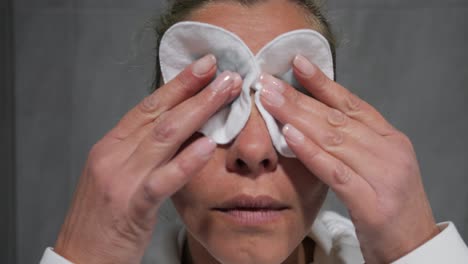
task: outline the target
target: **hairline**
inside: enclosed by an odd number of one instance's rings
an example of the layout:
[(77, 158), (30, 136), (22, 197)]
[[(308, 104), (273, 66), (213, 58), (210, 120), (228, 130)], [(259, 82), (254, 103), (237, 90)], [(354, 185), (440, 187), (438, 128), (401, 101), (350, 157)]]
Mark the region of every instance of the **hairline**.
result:
[[(155, 32), (157, 37), (156, 50), (156, 57), (155, 78), (151, 90), (153, 91), (159, 88), (163, 83), (162, 73), (160, 68), (159, 49), (162, 37), (167, 30), (173, 25), (179, 22), (187, 21), (193, 13), (212, 4), (224, 2), (231, 2), (235, 4), (239, 4), (246, 7), (250, 7), (259, 4), (268, 2), (272, 0), (207, 0), (197, 4), (195, 4), (186, 9), (189, 12), (181, 12), (177, 15), (171, 13), (172, 10), (166, 11), (156, 23)], [(336, 80), (336, 47), (334, 37), (327, 20), (323, 19), (321, 20), (311, 9), (318, 8), (321, 16), (322, 12), (319, 5), (315, 3), (308, 6), (307, 2), (299, 0), (287, 0), (288, 2), (296, 4), (303, 13), (305, 20), (309, 23), (311, 27), (316, 29), (319, 33), (323, 34), (328, 41), (332, 49), (335, 78)], [(179, 4), (183, 6), (183, 1)]]

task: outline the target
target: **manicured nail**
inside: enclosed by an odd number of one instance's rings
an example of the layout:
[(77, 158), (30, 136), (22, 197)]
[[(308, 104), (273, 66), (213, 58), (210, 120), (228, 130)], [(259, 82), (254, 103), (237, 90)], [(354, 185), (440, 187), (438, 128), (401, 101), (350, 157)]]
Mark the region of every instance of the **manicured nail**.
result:
[(279, 79), (277, 79), (271, 75), (266, 73), (262, 73), (261, 77), (260, 75), (259, 81), (261, 88), (261, 94), (268, 103), (273, 106), (279, 107), (283, 105), (285, 101), (285, 100), (282, 94), (285, 90), (285, 89), (282, 83)]
[(215, 66), (217, 61), (215, 56), (211, 54), (209, 54), (198, 60), (194, 65), (192, 69), (193, 74), (199, 77), (201, 77), (205, 75)]
[(229, 71), (225, 71), (227, 72), (224, 72), (216, 78), (216, 80), (211, 84), (211, 88), (216, 92), (224, 90), (229, 88), (234, 84), (235, 78), (231, 72)]
[(204, 138), (199, 141), (195, 148), (195, 150), (199, 156), (203, 159), (209, 159), (212, 155), (217, 146), (217, 145), (212, 139), (206, 138)]
[(260, 77), (259, 76), (259, 80), (261, 87), (271, 87), (271, 88), (276, 90), (280, 93), (283, 93), (285, 90), (285, 88), (282, 82), (282, 81), (267, 73), (262, 73)]
[(237, 73), (233, 73), (234, 79), (234, 87), (237, 87), (241, 85), (242, 81), (243, 81), (241, 76)]
[(227, 99), (227, 103), (231, 103), (232, 101), (238, 97), (242, 89), (242, 83), (243, 81), (241, 76), (237, 73), (233, 73), (234, 78), (234, 82), (233, 87), (236, 89), (232, 89), (228, 101)]
[(276, 107), (281, 107), (285, 102), (285, 100), (282, 94), (281, 94), (275, 89), (270, 86), (265, 86), (261, 91), (261, 95), (266, 101), (269, 104)]
[(289, 124), (288, 124), (284, 126), (282, 131), (284, 136), (292, 143), (296, 145), (298, 145), (303, 144), (304, 140), (304, 135), (298, 130), (293, 126)]
[(297, 55), (294, 60), (293, 63), (294, 66), (298, 69), (300, 73), (306, 77), (310, 77), (314, 75), (316, 71), (316, 66), (309, 62), (309, 60), (305, 58), (305, 57), (301, 55)]

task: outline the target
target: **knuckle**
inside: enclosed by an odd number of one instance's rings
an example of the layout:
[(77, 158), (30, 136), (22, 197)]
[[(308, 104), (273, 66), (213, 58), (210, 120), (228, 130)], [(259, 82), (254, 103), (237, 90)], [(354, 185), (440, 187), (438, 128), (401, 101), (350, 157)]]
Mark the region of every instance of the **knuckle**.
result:
[(333, 109), (329, 111), (327, 116), (327, 120), (330, 125), (337, 127), (342, 127), (346, 125), (348, 120), (347, 116), (343, 113), (340, 111), (336, 109)]
[(100, 142), (98, 142), (92, 146), (89, 152), (88, 156), (88, 160), (90, 161), (94, 160), (100, 156), (101, 154), (101, 149)]
[(334, 178), (336, 183), (341, 185), (349, 183), (351, 179), (351, 172), (349, 168), (348, 168), (344, 165), (340, 163), (338, 163), (333, 170), (333, 178)]
[(142, 188), (144, 200), (150, 204), (157, 204), (160, 199), (160, 198), (163, 194), (158, 186), (153, 185), (155, 184), (150, 184), (152, 183), (148, 181), (143, 184)]
[(333, 130), (327, 131), (324, 139), (324, 143), (326, 147), (334, 147), (342, 145), (344, 142), (344, 137), (343, 132), (335, 129)]
[(178, 130), (178, 127), (176, 122), (171, 122), (170, 119), (166, 118), (166, 119), (160, 121), (153, 129), (151, 133), (152, 139), (156, 142), (164, 143), (173, 141), (174, 138)]
[(362, 100), (352, 93), (348, 93), (348, 94), (345, 99), (345, 105), (346, 113), (352, 114), (360, 111), (362, 107)]
[(99, 143), (95, 145), (94, 145), (91, 150), (88, 157), (88, 168), (92, 175), (97, 176), (106, 175), (110, 173), (110, 171), (113, 167), (113, 162), (111, 157), (100, 147)]
[(98, 143), (92, 148), (88, 157), (86, 168), (87, 178), (96, 189), (101, 199), (104, 203), (109, 204), (114, 203), (118, 199), (119, 195), (115, 195), (116, 181), (112, 180), (117, 177), (115, 168), (116, 166), (116, 160), (110, 155), (108, 151), (103, 150)]
[(406, 146), (412, 148), (413, 146), (413, 145), (409, 137), (405, 134), (401, 132), (399, 132), (398, 135), (398, 137), (401, 143)]
[(402, 132), (397, 130), (391, 136), (391, 137), (397, 146), (398, 146), (404, 151), (405, 151), (409, 150), (414, 152), (414, 148), (413, 144), (411, 140), (407, 135)]
[(159, 108), (160, 104), (160, 101), (155, 94), (153, 94), (144, 98), (139, 105), (138, 105), (141, 112), (144, 113), (151, 113), (155, 111)]

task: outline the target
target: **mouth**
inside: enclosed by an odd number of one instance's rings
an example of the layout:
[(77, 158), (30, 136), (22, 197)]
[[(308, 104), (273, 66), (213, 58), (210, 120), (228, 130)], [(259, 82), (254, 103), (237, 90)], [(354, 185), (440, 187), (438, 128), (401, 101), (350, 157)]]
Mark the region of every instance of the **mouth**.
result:
[(256, 196), (256, 197), (245, 195), (239, 195), (212, 208), (212, 210), (219, 213), (234, 223), (242, 225), (257, 225), (271, 223), (281, 218), (285, 212), (292, 208), (286, 204), (267, 196)]

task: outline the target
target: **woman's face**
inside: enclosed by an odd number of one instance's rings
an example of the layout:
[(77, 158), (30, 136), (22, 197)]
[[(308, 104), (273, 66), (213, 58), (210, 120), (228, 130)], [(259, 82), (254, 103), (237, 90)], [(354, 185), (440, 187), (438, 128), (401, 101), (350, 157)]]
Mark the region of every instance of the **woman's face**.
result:
[[(251, 115), (245, 127), (231, 144), (218, 147), (213, 158), (204, 169), (173, 197), (173, 202), (188, 230), (189, 251), (194, 259), (203, 259), (206, 264), (210, 259), (223, 263), (282, 263), (295, 251), (309, 230), (326, 196), (327, 188), (297, 160), (284, 158), (275, 151), (264, 121), (254, 105)], [(312, 28), (299, 8), (288, 1), (269, 1), (248, 7), (226, 1), (220, 1), (208, 5), (194, 12), (187, 20), (198, 21), (222, 27), (237, 34), (255, 54), (265, 45), (279, 35), (289, 31), (304, 28)]]

